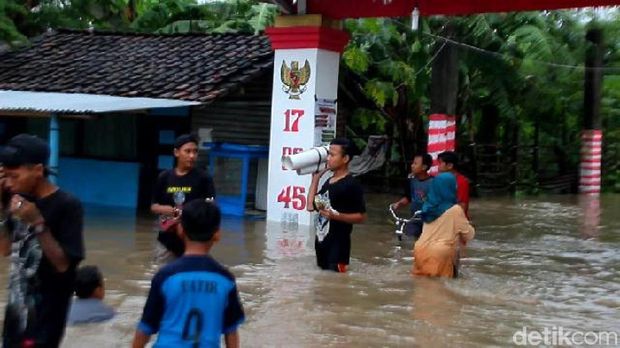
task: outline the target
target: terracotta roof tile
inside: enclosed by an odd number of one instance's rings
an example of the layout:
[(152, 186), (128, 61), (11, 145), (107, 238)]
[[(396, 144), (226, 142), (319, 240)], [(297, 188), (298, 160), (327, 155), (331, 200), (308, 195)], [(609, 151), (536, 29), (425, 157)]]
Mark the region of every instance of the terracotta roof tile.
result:
[(266, 37), (236, 34), (218, 34), (162, 35), (69, 31), (62, 30), (54, 33), (45, 34), (34, 40), (31, 46), (21, 50), (0, 52), (0, 89), (12, 90), (80, 93), (161, 98), (173, 98), (205, 102), (210, 102), (235, 90), (273, 65), (273, 53)]

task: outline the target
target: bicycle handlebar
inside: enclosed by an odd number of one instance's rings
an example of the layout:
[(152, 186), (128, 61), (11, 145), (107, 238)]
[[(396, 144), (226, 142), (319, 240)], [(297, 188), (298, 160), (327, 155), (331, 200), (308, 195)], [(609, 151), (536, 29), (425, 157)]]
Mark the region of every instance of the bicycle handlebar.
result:
[(397, 216), (393, 208), (392, 204), (391, 203), (388, 207), (389, 210), (395, 220), (399, 222), (406, 222), (406, 223), (417, 220), (421, 220), (420, 213), (421, 215), (421, 211), (416, 211), (412, 217), (408, 219), (402, 218)]

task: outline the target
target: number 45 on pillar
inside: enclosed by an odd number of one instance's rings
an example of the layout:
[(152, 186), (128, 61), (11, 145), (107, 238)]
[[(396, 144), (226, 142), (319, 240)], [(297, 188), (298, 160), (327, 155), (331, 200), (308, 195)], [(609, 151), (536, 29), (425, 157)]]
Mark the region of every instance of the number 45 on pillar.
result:
[(304, 210), (306, 207), (306, 192), (304, 187), (296, 186), (285, 186), (277, 197), (277, 202), (284, 203), (284, 208), (288, 209), (292, 206), (293, 209), (298, 210)]

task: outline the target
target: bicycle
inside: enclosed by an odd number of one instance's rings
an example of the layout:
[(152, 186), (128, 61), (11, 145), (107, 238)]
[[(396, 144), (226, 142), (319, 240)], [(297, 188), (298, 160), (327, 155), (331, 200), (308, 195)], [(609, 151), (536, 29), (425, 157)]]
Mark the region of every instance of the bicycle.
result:
[(397, 215), (393, 208), (392, 204), (388, 205), (388, 209), (392, 216), (395, 221), (396, 228), (394, 233), (397, 237), (399, 242), (402, 241), (402, 237), (405, 231), (405, 227), (408, 223), (421, 221), (421, 211), (416, 211), (412, 217), (408, 219), (402, 218)]

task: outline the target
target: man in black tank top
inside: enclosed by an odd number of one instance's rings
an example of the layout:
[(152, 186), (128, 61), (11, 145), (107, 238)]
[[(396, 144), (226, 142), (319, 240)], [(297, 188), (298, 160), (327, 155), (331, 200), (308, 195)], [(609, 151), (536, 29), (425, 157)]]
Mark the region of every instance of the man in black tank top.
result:
[[(353, 142), (344, 138), (337, 138), (331, 142), (327, 160), (329, 168), (313, 175), (308, 195), (308, 211), (318, 211), (315, 221), (316, 236), (315, 241), (315, 246), (317, 265), (322, 269), (345, 273), (348, 265), (350, 257), (352, 225), (364, 222), (366, 218), (366, 210), (362, 187), (349, 173), (348, 168), (351, 159), (357, 150)], [(320, 190), (318, 191), (319, 179), (327, 170), (331, 170), (334, 175), (325, 182)]]
[(178, 137), (174, 145), (174, 154), (176, 161), (175, 168), (161, 172), (154, 187), (151, 209), (153, 213), (159, 215), (161, 224), (158, 240), (166, 249), (177, 258), (184, 253), (184, 246), (182, 240), (173, 232), (165, 232), (175, 230), (169, 227), (178, 221), (183, 203), (196, 199), (207, 199), (211, 200), (215, 198), (215, 190), (212, 178), (203, 171), (195, 167), (198, 154), (198, 139), (195, 135), (186, 134)]
[(67, 311), (72, 293), (77, 266), (84, 257), (83, 228), (83, 209), (80, 201), (51, 182), (47, 176), (52, 172), (47, 166), (50, 154), (49, 145), (43, 140), (33, 135), (21, 134), (11, 139), (6, 146), (0, 149), (0, 161), (3, 167), (0, 171), (0, 245), (0, 253), (11, 258), (8, 285), (8, 297), (5, 312), (2, 343), (3, 347), (58, 347), (64, 334)]

